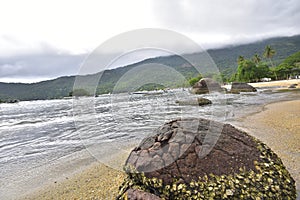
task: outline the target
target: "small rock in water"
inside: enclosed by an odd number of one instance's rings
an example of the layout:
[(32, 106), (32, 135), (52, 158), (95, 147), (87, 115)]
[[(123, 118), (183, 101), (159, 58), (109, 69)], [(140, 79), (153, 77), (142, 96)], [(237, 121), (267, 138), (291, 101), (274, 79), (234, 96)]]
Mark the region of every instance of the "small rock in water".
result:
[(187, 100), (180, 100), (174, 101), (180, 105), (194, 105), (201, 106), (211, 104), (213, 103), (208, 99), (201, 97), (200, 98)]
[(230, 93), (237, 93), (237, 94), (241, 92), (255, 92), (257, 91), (256, 88), (255, 88), (252, 86), (246, 83), (234, 82), (233, 81), (231, 88)]

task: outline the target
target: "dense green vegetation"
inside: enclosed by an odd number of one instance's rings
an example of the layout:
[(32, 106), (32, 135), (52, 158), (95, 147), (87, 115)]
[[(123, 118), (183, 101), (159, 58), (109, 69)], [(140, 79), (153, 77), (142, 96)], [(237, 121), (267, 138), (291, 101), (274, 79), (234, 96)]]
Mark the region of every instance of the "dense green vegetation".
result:
[(257, 64), (251, 60), (245, 60), (240, 62), (239, 63), (237, 71), (237, 72), (234, 76), (233, 81), (248, 82), (257, 82), (261, 79), (263, 78), (270, 77), (271, 73), (270, 72), (269, 66), (265, 63), (257, 63)]
[(275, 70), (273, 70), (276, 75), (277, 79), (287, 79), (294, 76), (298, 75), (299, 77), (300, 73), (300, 51), (296, 53), (295, 53), (288, 57), (280, 64), (273, 69)]
[(285, 58), (298, 51), (300, 51), (300, 36), (287, 37), (273, 38), (254, 43), (236, 46), (231, 46), (231, 47), (214, 50), (209, 50), (208, 52), (212, 58), (219, 68), (225, 79), (222, 80), (229, 81), (232, 75), (236, 72), (237, 66), (236, 60), (241, 54), (246, 58), (251, 58), (254, 54), (263, 55), (266, 46), (269, 45), (276, 50), (276, 54), (271, 58), (274, 66), (279, 65)]
[[(239, 56), (237, 60), (238, 65), (237, 70), (237, 72), (233, 75), (232, 80), (233, 81), (248, 82), (257, 82), (261, 80), (262, 78), (273, 77), (273, 76), (267, 62), (263, 61), (260, 55), (256, 54), (251, 58), (253, 59), (245, 59), (244, 56)], [(270, 45), (267, 45), (263, 54), (263, 57), (269, 59), (269, 60), (272, 66), (273, 65), (271, 59), (276, 52)]]
[[(299, 62), (296, 58), (298, 54), (295, 57), (287, 58), (288, 56), (300, 51), (300, 35), (297, 36), (277, 38), (269, 39), (254, 43), (235, 46), (230, 46), (225, 48), (209, 50), (208, 53), (219, 69), (221, 73), (219, 74), (211, 70), (210, 63), (204, 63), (198, 60), (207, 54), (202, 52), (185, 55), (193, 63), (189, 63), (181, 57), (174, 55), (147, 59), (138, 63), (115, 69), (108, 70), (91, 76), (98, 76), (102, 75), (99, 83), (96, 89), (96, 94), (111, 93), (115, 91), (115, 87), (121, 77), (132, 69), (143, 64), (156, 63), (169, 67), (171, 72), (175, 70), (183, 77), (179, 79), (174, 78), (174, 74), (170, 73), (164, 73), (164, 79), (168, 81), (163, 82), (163, 87), (179, 87), (192, 85), (190, 81), (193, 77), (197, 77), (200, 73), (206, 77), (211, 77), (220, 81), (229, 81), (237, 76), (231, 76), (238, 70), (241, 74), (245, 67), (249, 73), (248, 75), (239, 75), (239, 78), (245, 81), (257, 81), (261, 77), (270, 77), (274, 79), (281, 79), (298, 74)], [(5, 101), (16, 99), (25, 100), (50, 99), (61, 98), (68, 96), (72, 92), (75, 79), (74, 75), (69, 77), (62, 77), (52, 80), (31, 84), (9, 83), (0, 83), (0, 100)], [(140, 85), (137, 89), (154, 89), (158, 86), (149, 84), (149, 82), (145, 82), (145, 86)], [(276, 54), (270, 52), (264, 56), (265, 48), (269, 44), (272, 50), (276, 50)], [(89, 86), (92, 88), (82, 88), (93, 94), (93, 86)], [(124, 82), (118, 86), (128, 87), (129, 82)], [(237, 57), (242, 61), (237, 64)], [(194, 66), (202, 71), (196, 70)], [(240, 54), (244, 56), (239, 58)], [(254, 77), (254, 74), (260, 75)]]
[(276, 53), (277, 52), (273, 49), (272, 48), (270, 45), (267, 45), (265, 48), (265, 50), (263, 54), (264, 57), (269, 59), (272, 67), (274, 67), (272, 60), (272, 58)]
[(200, 74), (196, 77), (194, 77), (189, 79), (189, 84), (192, 86), (196, 84), (194, 83), (197, 83), (201, 78), (202, 80), (202, 75)]
[(269, 62), (262, 60), (258, 54), (255, 54), (252, 59), (246, 59), (242, 56), (239, 56), (237, 60), (238, 65), (237, 72), (232, 76), (232, 81), (249, 82), (257, 82), (264, 78), (270, 78), (273, 80), (279, 80), (291, 78), (300, 75), (300, 51), (295, 53), (288, 57), (282, 62), (278, 65), (274, 66), (271, 58), (276, 54), (276, 51), (269, 45), (265, 47), (263, 55), (264, 58), (269, 60)]

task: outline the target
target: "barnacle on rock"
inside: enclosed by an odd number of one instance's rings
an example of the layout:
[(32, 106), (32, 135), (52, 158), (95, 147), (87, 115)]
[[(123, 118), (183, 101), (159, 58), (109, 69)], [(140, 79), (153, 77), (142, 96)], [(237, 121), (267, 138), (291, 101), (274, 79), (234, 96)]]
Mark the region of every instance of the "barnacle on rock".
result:
[(130, 188), (137, 188), (142, 191), (154, 194), (161, 199), (172, 199), (176, 200), (183, 199), (253, 199), (257, 200), (262, 199), (296, 199), (296, 193), (295, 182), (287, 170), (278, 156), (273, 152), (267, 146), (256, 139), (249, 136), (246, 138), (255, 142), (256, 146), (252, 147), (258, 149), (258, 154), (253, 161), (253, 167), (246, 166), (240, 167), (237, 170), (227, 174), (221, 174), (207, 173), (200, 176), (195, 176), (191, 179), (184, 177), (179, 174), (166, 182), (163, 176), (152, 177), (145, 173), (137, 171), (134, 167), (129, 165), (124, 168), (127, 175), (127, 177), (122, 185), (120, 186), (118, 200), (131, 199), (125, 192)]

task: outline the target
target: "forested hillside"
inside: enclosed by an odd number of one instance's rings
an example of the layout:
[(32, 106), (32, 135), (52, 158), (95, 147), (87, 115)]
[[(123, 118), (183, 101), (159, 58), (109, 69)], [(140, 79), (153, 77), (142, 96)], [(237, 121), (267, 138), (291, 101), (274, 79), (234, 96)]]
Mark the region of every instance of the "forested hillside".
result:
[(285, 37), (275, 38), (269, 39), (254, 43), (236, 46), (208, 51), (211, 56), (219, 68), (221, 72), (225, 73), (228, 77), (236, 71), (237, 67), (237, 60), (239, 56), (243, 56), (247, 59), (251, 59), (254, 54), (262, 55), (264, 51), (266, 46), (269, 45), (274, 49), (275, 49), (276, 53), (272, 59), (275, 65), (280, 64), (285, 58), (298, 51), (300, 51), (300, 35), (290, 37)]
[[(237, 67), (237, 58), (242, 55), (242, 56), (249, 59), (255, 54), (262, 55), (264, 50), (267, 45), (270, 45), (276, 52), (272, 59), (275, 66), (279, 65), (284, 59), (300, 50), (300, 35), (290, 37), (286, 37), (274, 38), (253, 43), (235, 46), (229, 46), (225, 48), (208, 50), (208, 52), (216, 64), (222, 74), (223, 79), (229, 79), (236, 71)], [(61, 77), (56, 79), (32, 84), (10, 83), (0, 83), (0, 100), (17, 99), (22, 100), (45, 99), (49, 99), (60, 98), (68, 96), (73, 89), (73, 85), (75, 79), (74, 75), (69, 77)], [(198, 75), (196, 70), (192, 66), (187, 64), (180, 56), (167, 56), (165, 57), (151, 58), (131, 65), (119, 68), (105, 71), (97, 88), (97, 94), (108, 93), (112, 91), (116, 83), (124, 73), (137, 66), (142, 64), (153, 63), (158, 63), (172, 67), (187, 79), (189, 79)], [(194, 54), (185, 55), (194, 62), (192, 64), (204, 66), (208, 63), (198, 63), (197, 61), (199, 57), (203, 56), (203, 53), (194, 53)], [(169, 87), (178, 87), (182, 86), (183, 82), (178, 82), (175, 81), (166, 86)], [(208, 70), (202, 72), (204, 73), (210, 74), (209, 68), (203, 68)]]

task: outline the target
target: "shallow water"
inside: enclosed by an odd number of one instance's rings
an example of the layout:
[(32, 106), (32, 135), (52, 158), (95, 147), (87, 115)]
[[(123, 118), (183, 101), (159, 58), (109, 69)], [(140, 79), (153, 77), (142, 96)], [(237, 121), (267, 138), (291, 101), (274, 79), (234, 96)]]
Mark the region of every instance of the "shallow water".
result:
[(15, 104), (0, 104), (0, 199), (12, 199), (29, 190), (45, 184), (64, 173), (74, 171), (84, 165), (88, 165), (95, 159), (116, 169), (121, 169), (121, 164), (110, 162), (119, 154), (138, 144), (144, 137), (150, 134), (163, 123), (179, 117), (201, 117), (229, 123), (243, 116), (260, 111), (262, 105), (272, 102), (296, 98), (294, 93), (275, 93), (261, 90), (256, 93), (230, 94), (213, 93), (200, 96), (210, 99), (214, 104), (202, 107), (196, 106), (179, 106), (174, 100), (193, 99), (198, 97), (185, 90), (179, 89), (156, 95), (134, 94), (119, 94), (103, 95), (96, 98), (85, 98), (62, 100), (28, 101)]

